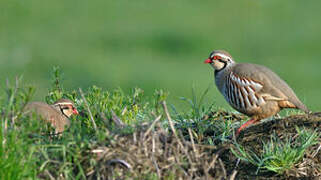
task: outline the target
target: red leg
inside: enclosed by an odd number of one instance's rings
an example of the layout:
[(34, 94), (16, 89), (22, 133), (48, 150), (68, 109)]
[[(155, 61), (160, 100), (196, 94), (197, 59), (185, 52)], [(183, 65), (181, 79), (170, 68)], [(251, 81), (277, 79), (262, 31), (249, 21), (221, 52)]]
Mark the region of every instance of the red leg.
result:
[(257, 121), (257, 119), (255, 118), (253, 118), (251, 119), (245, 123), (237, 130), (236, 135), (237, 137), (239, 135), (241, 131), (250, 125), (256, 123)]

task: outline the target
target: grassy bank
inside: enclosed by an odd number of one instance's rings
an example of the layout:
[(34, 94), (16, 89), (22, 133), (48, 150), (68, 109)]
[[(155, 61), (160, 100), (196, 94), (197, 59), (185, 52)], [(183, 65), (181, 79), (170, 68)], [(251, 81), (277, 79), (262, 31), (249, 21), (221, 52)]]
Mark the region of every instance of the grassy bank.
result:
[(45, 98), (47, 102), (51, 103), (62, 97), (73, 99), (80, 113), (78, 117), (73, 117), (71, 127), (60, 136), (49, 136), (50, 128), (36, 118), (27, 117), (21, 113), (26, 103), (31, 100), (35, 91), (33, 87), (27, 87), (18, 80), (7, 82), (7, 86), (1, 96), (0, 161), (0, 179), (115, 179), (119, 178), (150, 179), (207, 178), (232, 178), (245, 179), (252, 178), (269, 179), (286, 179), (292, 177), (319, 177), (321, 173), (320, 133), (321, 115), (317, 113), (309, 115), (294, 115), (280, 119), (276, 119), (248, 128), (237, 140), (233, 136), (234, 129), (247, 120), (245, 116), (224, 111), (206, 102), (206, 90), (200, 97), (194, 93), (190, 98), (181, 98), (188, 108), (181, 111), (167, 101), (169, 93), (162, 90), (156, 90), (152, 96), (145, 96), (143, 90), (137, 88), (126, 94), (120, 88), (110, 91), (94, 86), (87, 89), (64, 90), (60, 78), (60, 73), (56, 69), (50, 90)]

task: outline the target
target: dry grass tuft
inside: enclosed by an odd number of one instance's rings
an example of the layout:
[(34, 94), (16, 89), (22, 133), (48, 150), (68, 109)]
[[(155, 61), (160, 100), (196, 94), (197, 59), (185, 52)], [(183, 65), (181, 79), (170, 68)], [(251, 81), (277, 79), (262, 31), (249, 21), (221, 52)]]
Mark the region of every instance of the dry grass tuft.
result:
[[(156, 177), (169, 178), (193, 179), (212, 178), (218, 179), (227, 178), (226, 170), (224, 164), (217, 154), (214, 153), (214, 146), (206, 146), (195, 144), (193, 142), (187, 142), (182, 139), (178, 139), (170, 133), (167, 132), (159, 126), (155, 130), (149, 131), (143, 131), (137, 132), (132, 135), (120, 137), (121, 136), (115, 137), (110, 146), (98, 146), (91, 150), (98, 162), (97, 169), (87, 172), (87, 176), (91, 179), (97, 178), (99, 176), (107, 178), (105, 179), (130, 177), (137, 178), (148, 177), (152, 175)], [(182, 140), (182, 146), (178, 144)]]

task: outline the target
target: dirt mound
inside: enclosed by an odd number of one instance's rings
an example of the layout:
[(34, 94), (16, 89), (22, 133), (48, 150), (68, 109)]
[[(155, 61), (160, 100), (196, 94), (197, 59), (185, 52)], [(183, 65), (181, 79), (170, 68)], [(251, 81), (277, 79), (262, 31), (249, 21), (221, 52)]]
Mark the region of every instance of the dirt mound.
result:
[[(105, 177), (105, 179), (133, 177), (143, 179), (155, 177), (182, 179), (276, 179), (307, 178), (313, 178), (317, 179), (321, 174), (321, 160), (320, 143), (309, 148), (302, 161), (289, 171), (285, 172), (282, 176), (270, 171), (261, 172), (257, 173), (257, 167), (242, 161), (239, 162), (235, 155), (231, 152), (230, 148), (234, 146), (233, 141), (229, 142), (223, 142), (217, 146), (201, 145), (195, 143), (192, 137), (192, 132), (188, 129), (189, 138), (184, 137), (178, 132), (178, 138), (168, 131), (164, 129), (156, 124), (156, 128), (150, 128), (155, 124), (148, 126), (142, 130), (133, 134), (124, 136), (114, 136), (110, 141), (109, 146), (94, 146), (90, 151), (97, 163), (94, 169), (88, 169), (86, 173), (89, 179), (93, 179)], [(248, 147), (254, 151), (258, 152), (262, 151), (262, 142), (270, 140), (272, 132), (281, 138), (289, 135), (294, 136), (297, 134), (296, 128), (306, 128), (320, 131), (321, 123), (321, 112), (307, 115), (296, 115), (261, 123), (244, 130), (238, 138), (237, 142), (244, 147)], [(232, 115), (236, 120), (238, 120), (237, 116)], [(320, 137), (317, 141), (321, 142)]]
[[(268, 142), (271, 138), (271, 134), (274, 134), (281, 139), (291, 136), (292, 137), (297, 137), (297, 128), (302, 128), (314, 130), (321, 132), (321, 113), (314, 113), (307, 115), (294, 115), (290, 116), (280, 119), (276, 119), (258, 124), (245, 129), (238, 139), (238, 143), (245, 147), (250, 147), (251, 150), (255, 152), (260, 152), (262, 149), (262, 142)], [(321, 152), (320, 154), (321, 140), (319, 136), (319, 144), (316, 145), (308, 149), (302, 161), (298, 164), (290, 171), (286, 172), (283, 176), (270, 172), (256, 174), (256, 167), (252, 167), (246, 163), (241, 163), (239, 166), (239, 170), (238, 177), (242, 177), (245, 179), (251, 178), (268, 179), (278, 179), (301, 178), (306, 178), (319, 179), (321, 175)]]

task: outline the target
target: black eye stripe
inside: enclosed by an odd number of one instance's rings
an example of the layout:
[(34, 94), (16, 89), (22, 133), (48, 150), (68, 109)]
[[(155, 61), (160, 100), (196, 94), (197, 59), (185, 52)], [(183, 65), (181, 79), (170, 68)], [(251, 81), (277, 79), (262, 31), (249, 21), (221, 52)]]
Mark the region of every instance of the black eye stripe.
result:
[(61, 106), (61, 109), (65, 110), (66, 109), (74, 109), (74, 107), (65, 106)]

